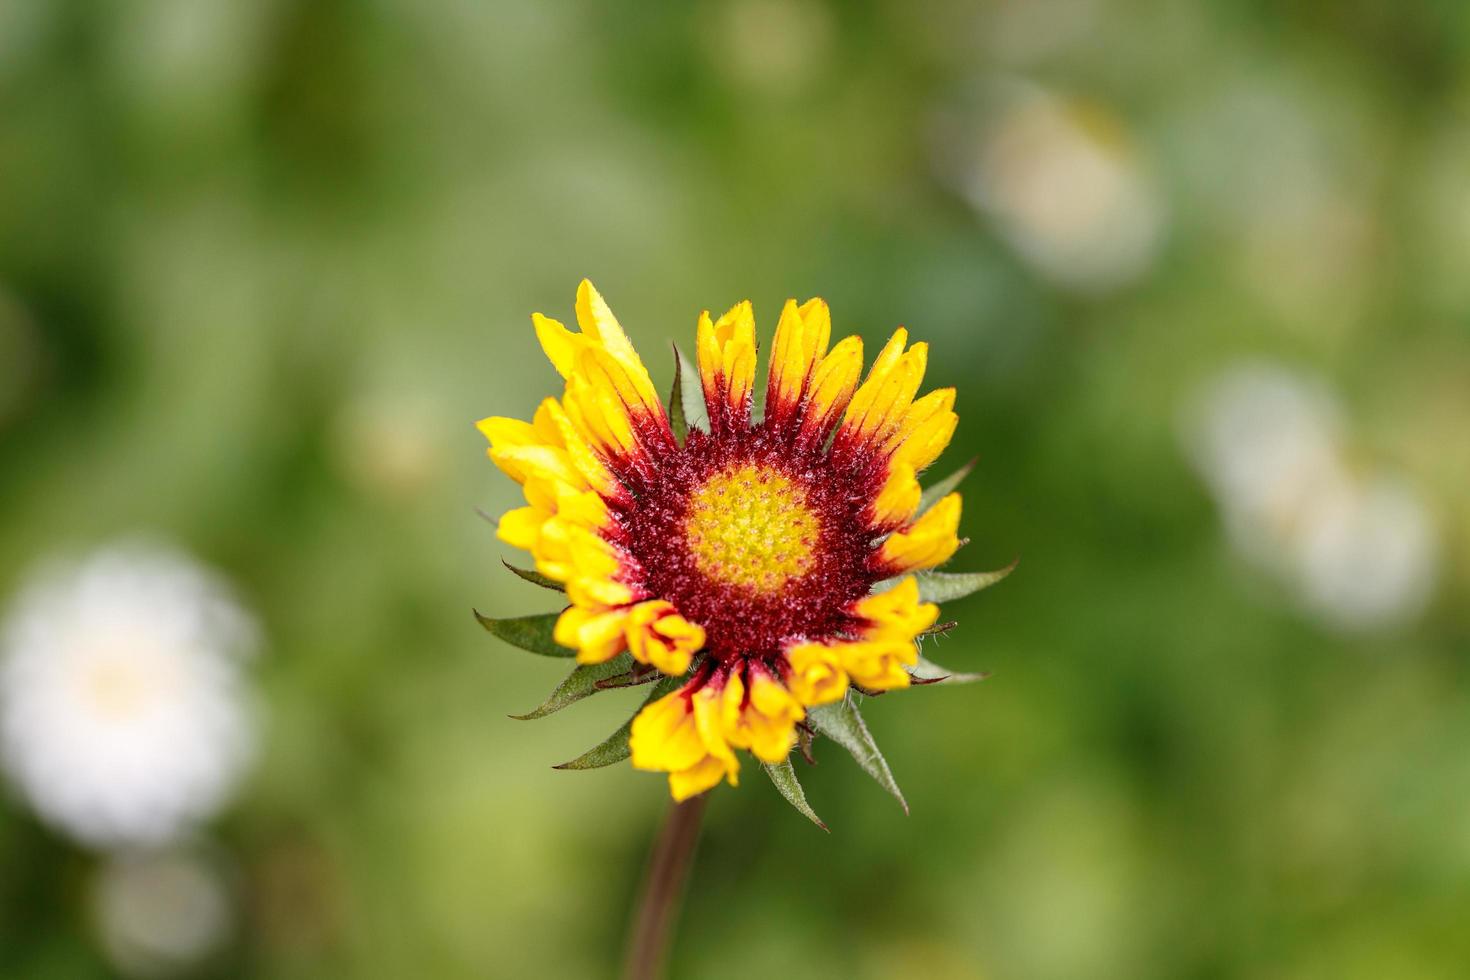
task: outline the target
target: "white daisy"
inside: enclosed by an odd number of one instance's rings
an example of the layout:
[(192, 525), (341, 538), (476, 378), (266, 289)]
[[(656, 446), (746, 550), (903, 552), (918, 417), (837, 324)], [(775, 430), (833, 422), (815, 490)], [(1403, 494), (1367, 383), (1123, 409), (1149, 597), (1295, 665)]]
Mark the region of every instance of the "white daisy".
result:
[(1026, 262), (1060, 287), (1098, 294), (1134, 281), (1149, 271), (1163, 241), (1167, 219), (1165, 204), (1122, 120), (1101, 107), (1056, 95), (1026, 82), (995, 85), (982, 91), (980, 110), (962, 108), (939, 114), (934, 152), (940, 172), (980, 212), (996, 222), (997, 228)]
[(158, 844), (215, 813), (228, 797), (252, 755), (254, 728), (241, 671), (241, 658), (255, 647), (256, 628), (215, 576), (174, 551), (134, 542), (98, 551), (77, 565), (53, 564), (39, 571), (16, 599), (0, 636), (0, 759), (19, 790), (44, 820), (88, 846)]
[(1205, 386), (1185, 420), (1186, 451), (1215, 498), (1233, 543), (1245, 556), (1290, 584), (1304, 608), (1335, 629), (1346, 631), (1391, 627), (1413, 619), (1429, 601), (1436, 576), (1438, 537), (1430, 512), (1413, 485), (1401, 476), (1381, 470), (1359, 472), (1346, 461), (1341, 410), (1327, 386), (1266, 362), (1233, 367)]

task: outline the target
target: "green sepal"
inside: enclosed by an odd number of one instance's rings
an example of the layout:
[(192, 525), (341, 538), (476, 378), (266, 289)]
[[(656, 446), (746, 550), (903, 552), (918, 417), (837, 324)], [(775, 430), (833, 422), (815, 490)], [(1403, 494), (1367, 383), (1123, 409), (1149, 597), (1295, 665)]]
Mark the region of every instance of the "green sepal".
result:
[[(633, 716), (604, 741), (576, 758), (552, 768), (564, 770), (583, 770), (604, 767), (626, 760), (630, 756), (629, 741), (632, 723), (639, 712), (635, 712)], [(638, 711), (686, 683), (688, 674), (677, 677), (665, 677), (656, 684), (640, 707)]]
[(709, 429), (708, 413), (704, 400), (703, 387), (697, 366), (686, 359), (675, 343), (673, 349), (675, 360), (675, 375), (669, 403), (669, 414), (675, 433), (681, 444), (686, 440), (689, 429), (698, 429), (707, 433)]
[(854, 701), (853, 695), (850, 691), (840, 702), (811, 708), (808, 714), (809, 723), (820, 733), (846, 748), (862, 768), (899, 801), (906, 814), (908, 806), (886, 762), (861, 716)]
[(921, 499), (915, 517), (921, 515), (941, 499), (954, 491), (973, 470), (978, 462), (978, 456), (970, 460), (956, 471), (923, 490), (921, 495)]
[(526, 714), (509, 716), (517, 720), (535, 720), (551, 714), (601, 690), (628, 685), (601, 683), (631, 674), (637, 665), (628, 653), (624, 652), (603, 663), (593, 664), (578, 664), (551, 693), (541, 705)]
[(954, 573), (934, 571), (921, 572), (916, 575), (921, 600), (940, 603), (958, 600), (995, 585), (1009, 575), (1019, 564), (1019, 558), (1004, 568), (989, 572)]
[(792, 806), (824, 831), (831, 832), (827, 826), (810, 807), (789, 757), (779, 764), (761, 763), (764, 769), (779, 792)]
[(486, 630), (511, 645), (523, 650), (543, 656), (561, 658), (575, 657), (576, 651), (556, 643), (553, 638), (553, 631), (559, 615), (555, 613), (505, 619), (494, 619), (483, 615), (474, 610), (475, 617)]
[(951, 671), (919, 655), (917, 663), (906, 668), (916, 684), (933, 684), (937, 683), (956, 684), (973, 683), (989, 678), (989, 673), (971, 673)]
[(532, 569), (521, 568), (502, 559), (502, 564), (509, 570), (525, 581), (554, 591), (565, 592), (565, 588), (563, 584)]
[(688, 423), (684, 408), (682, 358), (676, 344), (673, 346), (675, 361), (672, 384), (666, 407), (671, 429), (678, 444), (683, 447), (687, 439)]

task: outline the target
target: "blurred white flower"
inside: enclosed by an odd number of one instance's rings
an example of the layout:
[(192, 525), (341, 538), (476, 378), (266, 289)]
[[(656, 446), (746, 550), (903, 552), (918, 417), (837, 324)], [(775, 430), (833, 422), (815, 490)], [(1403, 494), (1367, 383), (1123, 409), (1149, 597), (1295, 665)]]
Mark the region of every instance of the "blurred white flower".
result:
[(1327, 387), (1272, 364), (1246, 364), (1229, 369), (1204, 386), (1185, 416), (1185, 449), (1216, 501), (1233, 543), (1248, 558), (1288, 582), (1305, 606), (1332, 627), (1349, 630), (1383, 627), (1407, 620), (1423, 608), (1433, 587), (1437, 556), (1437, 534), (1423, 501), (1407, 481), (1380, 472), (1359, 477), (1343, 461), (1341, 412)]
[(1418, 493), (1404, 481), (1387, 476), (1343, 485), (1319, 502), (1304, 528), (1296, 553), (1304, 596), (1310, 605), (1342, 627), (1351, 629), (1370, 628), (1405, 621), (1422, 610), (1432, 593), (1437, 550), (1436, 533)]
[(991, 96), (989, 110), (976, 122), (962, 113), (941, 119), (936, 151), (941, 169), (975, 208), (995, 218), (1003, 235), (1037, 271), (1063, 286), (1084, 291), (1104, 291), (1130, 282), (1148, 271), (1161, 243), (1165, 222), (1164, 203), (1140, 163), (1121, 121), (1101, 108), (1063, 99), (1028, 84), (999, 87)]
[(228, 797), (251, 757), (255, 737), (240, 658), (255, 647), (256, 628), (216, 578), (181, 555), (156, 546), (130, 542), (97, 552), (78, 565), (54, 565), (41, 570), (18, 596), (0, 635), (0, 753), (9, 776), (43, 819), (83, 843), (98, 847), (162, 842), (215, 813)]
[(1250, 364), (1230, 369), (1207, 384), (1195, 403), (1188, 422), (1186, 446), (1196, 468), (1221, 506), (1235, 544), (1259, 560), (1270, 561), (1280, 553), (1279, 543), (1297, 533), (1301, 521), (1312, 509), (1314, 500), (1323, 499), (1344, 482), (1339, 453), (1340, 412), (1326, 388), (1271, 364)]
[(217, 864), (193, 850), (173, 849), (159, 852), (130, 853), (110, 860), (101, 870), (93, 892), (94, 913), (103, 948), (115, 967), (129, 976), (151, 977), (175, 975), (215, 952), (228, 937), (231, 926), (231, 900)]

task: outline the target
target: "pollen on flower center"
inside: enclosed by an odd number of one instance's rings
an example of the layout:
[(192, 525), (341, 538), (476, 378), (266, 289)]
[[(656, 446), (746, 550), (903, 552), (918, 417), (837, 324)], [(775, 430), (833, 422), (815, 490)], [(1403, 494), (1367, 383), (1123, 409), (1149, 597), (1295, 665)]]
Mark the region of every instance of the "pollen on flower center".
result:
[(807, 572), (814, 563), (814, 549), (820, 528), (818, 519), (808, 503), (805, 490), (786, 476), (764, 465), (732, 466), (709, 477), (691, 496), (684, 527), (686, 539), (699, 571), (712, 580), (768, 594)]

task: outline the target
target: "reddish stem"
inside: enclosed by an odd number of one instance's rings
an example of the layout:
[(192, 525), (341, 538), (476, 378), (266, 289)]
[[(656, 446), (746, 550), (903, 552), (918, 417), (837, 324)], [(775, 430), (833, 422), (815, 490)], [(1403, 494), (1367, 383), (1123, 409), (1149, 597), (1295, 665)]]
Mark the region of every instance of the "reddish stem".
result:
[(663, 975), (665, 958), (700, 832), (701, 819), (707, 802), (707, 794), (702, 794), (685, 802), (672, 804), (651, 855), (625, 961), (625, 980), (659, 980)]

